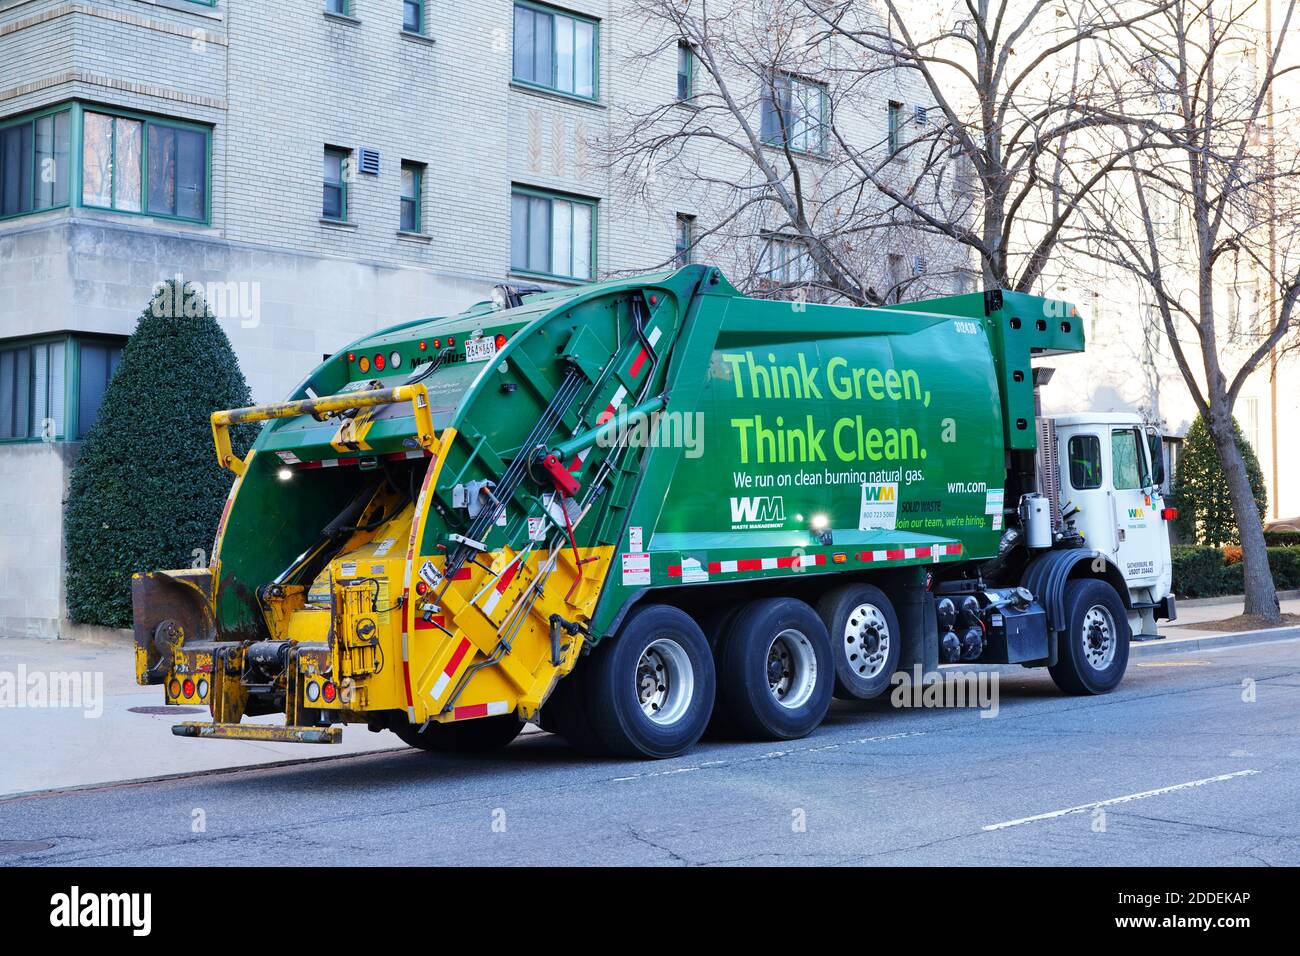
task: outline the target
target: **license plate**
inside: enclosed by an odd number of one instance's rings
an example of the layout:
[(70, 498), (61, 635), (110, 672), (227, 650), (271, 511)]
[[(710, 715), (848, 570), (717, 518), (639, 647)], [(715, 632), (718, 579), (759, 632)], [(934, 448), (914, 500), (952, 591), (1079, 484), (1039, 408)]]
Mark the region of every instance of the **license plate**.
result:
[(489, 336), (470, 339), (466, 341), (466, 362), (486, 361), (492, 359), (496, 353), (495, 337)]

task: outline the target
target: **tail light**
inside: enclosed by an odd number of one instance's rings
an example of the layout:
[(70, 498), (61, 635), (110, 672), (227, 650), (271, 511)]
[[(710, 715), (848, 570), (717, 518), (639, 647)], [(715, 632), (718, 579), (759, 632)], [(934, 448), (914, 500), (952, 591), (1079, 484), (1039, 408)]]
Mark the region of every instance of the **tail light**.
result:
[(360, 358), (358, 362), (358, 368), (362, 373), (369, 371), (370, 367), (370, 362), (369, 358), (363, 355)]
[(337, 695), (337, 689), (334, 683), (330, 682), (326, 682), (323, 686), (322, 694), (325, 702), (332, 703), (335, 699)]
[(206, 679), (201, 678), (197, 683), (197, 691), (198, 695), (201, 699), (207, 697), (209, 689), (209, 685)]
[(498, 350), (503, 348), (507, 341), (506, 335), (502, 333), (498, 333), (495, 337), (495, 346)]
[(184, 681), (183, 688), (184, 697), (194, 697), (195, 687), (193, 680), (188, 678)]
[(1177, 519), (1179, 513), (1177, 508), (1167, 507), (1161, 510), (1160, 515), (1163, 520), (1168, 521), (1172, 521)]
[(170, 697), (175, 698), (179, 697), (181, 693), (181, 686), (179, 681), (173, 678), (168, 685), (168, 692)]

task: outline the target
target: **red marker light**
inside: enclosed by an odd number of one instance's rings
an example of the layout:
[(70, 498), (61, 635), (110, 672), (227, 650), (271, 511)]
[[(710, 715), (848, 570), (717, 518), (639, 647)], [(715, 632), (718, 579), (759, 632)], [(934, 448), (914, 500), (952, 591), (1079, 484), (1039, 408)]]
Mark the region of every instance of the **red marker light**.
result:
[(454, 337), (449, 336), (447, 340), (448, 347), (455, 347), (455, 341)]
[(346, 354), (346, 361), (350, 362), (355, 360), (355, 355), (352, 351)]
[(1172, 521), (1177, 519), (1179, 513), (1177, 508), (1167, 507), (1161, 510), (1161, 519), (1168, 521)]
[(498, 333), (495, 337), (495, 345), (498, 350), (504, 347), (507, 341), (506, 335), (502, 333)]
[(382, 353), (380, 353), (375, 355), (374, 360), (374, 366), (377, 371), (382, 371), (385, 367), (385, 358)]
[(423, 595), (427, 593), (429, 589), (429, 587), (425, 582), (421, 581), (422, 582), (417, 582), (416, 587), (417, 595)]
[(434, 349), (437, 349), (441, 347), (441, 340), (436, 338), (433, 342)]
[(323, 697), (326, 702), (332, 702), (336, 699), (337, 691), (335, 684), (331, 682), (326, 682), (323, 687)]
[(649, 298), (649, 301), (652, 306), (657, 305), (658, 300), (656, 295), (652, 294)]
[(418, 344), (419, 351), (423, 351), (427, 350), (427, 345), (425, 341), (420, 341)]
[(183, 686), (183, 692), (185, 697), (190, 697), (194, 695), (195, 687), (194, 683), (192, 679), (185, 679)]

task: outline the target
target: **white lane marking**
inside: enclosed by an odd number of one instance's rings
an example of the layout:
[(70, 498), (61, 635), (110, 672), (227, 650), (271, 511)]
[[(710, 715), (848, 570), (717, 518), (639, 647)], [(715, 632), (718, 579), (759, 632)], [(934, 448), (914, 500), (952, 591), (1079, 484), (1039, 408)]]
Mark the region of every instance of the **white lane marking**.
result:
[(1022, 818), (983, 826), (983, 831), (994, 831), (1034, 822), (1061, 817), (1065, 815), (1084, 812), (1102, 807), (1144, 799), (1173, 792), (1260, 773), (1260, 770), (1248, 769), (1141, 792)]
[(815, 747), (803, 747), (769, 752), (750, 757), (744, 757), (737, 759), (722, 759), (707, 761), (696, 765), (611, 778), (613, 782), (622, 782), (681, 774), (719, 766), (782, 758), (799, 753), (818, 753), (866, 743), (883, 742), (926, 735), (927, 732), (908, 732), (888, 735), (858, 738), (840, 743), (828, 744)]

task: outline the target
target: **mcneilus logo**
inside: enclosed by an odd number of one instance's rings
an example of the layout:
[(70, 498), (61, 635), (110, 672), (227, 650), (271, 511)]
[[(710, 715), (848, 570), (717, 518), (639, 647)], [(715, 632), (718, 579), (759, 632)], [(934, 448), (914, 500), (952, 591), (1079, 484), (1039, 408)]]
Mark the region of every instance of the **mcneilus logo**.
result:
[(135, 937), (148, 936), (151, 931), (151, 893), (84, 893), (74, 884), (68, 893), (56, 893), (51, 898), (50, 925), (57, 928), (100, 927), (130, 927)]

